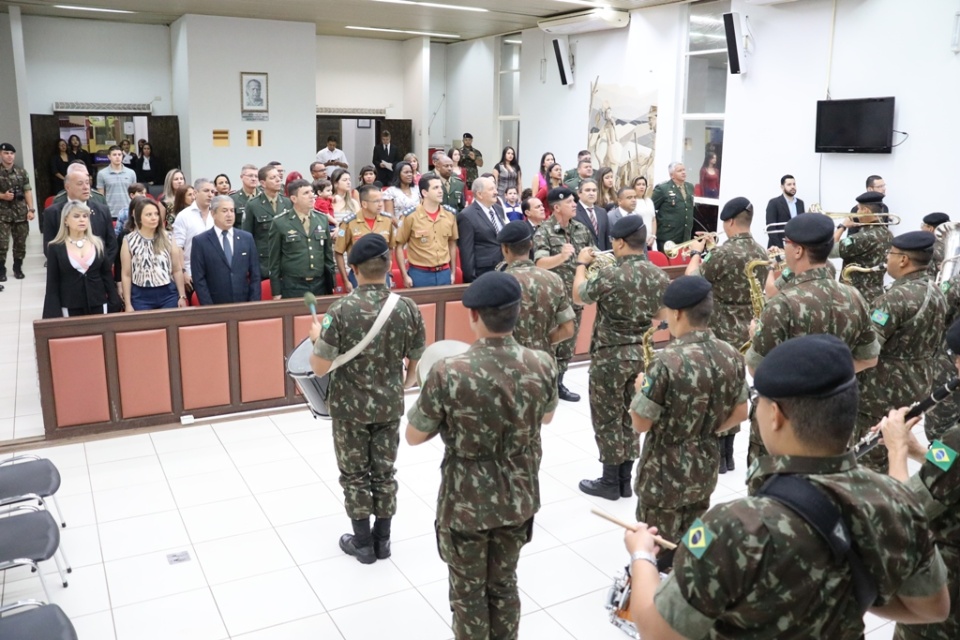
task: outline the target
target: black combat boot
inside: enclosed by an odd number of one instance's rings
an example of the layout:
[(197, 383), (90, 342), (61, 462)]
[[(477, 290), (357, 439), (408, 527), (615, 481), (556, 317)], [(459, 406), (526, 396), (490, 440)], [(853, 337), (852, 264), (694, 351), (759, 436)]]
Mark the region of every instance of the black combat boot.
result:
[(620, 465), (613, 465), (603, 464), (603, 470), (602, 477), (594, 480), (582, 480), (579, 484), (579, 489), (586, 494), (604, 498), (610, 500), (618, 500), (621, 494), (620, 490), (619, 473)]
[(375, 554), (378, 560), (383, 560), (389, 558), (391, 554), (390, 536), (391, 526), (391, 518), (384, 518), (376, 517), (372, 535)]
[(6, 269), (5, 265), (0, 265), (0, 282), (4, 282), (7, 281)]
[(731, 471), (735, 470), (734, 455), (734, 444), (735, 434), (730, 434), (724, 437), (725, 443), (724, 448), (721, 452), (721, 456), (725, 456), (727, 469)]
[(354, 556), (361, 564), (371, 564), (376, 561), (376, 557), (374, 549), (369, 518), (351, 520), (354, 534), (345, 534), (340, 538), (339, 543), (340, 548), (348, 555)]
[(560, 374), (558, 381), (558, 399), (570, 402), (578, 402), (580, 399), (580, 395), (569, 390), (563, 383), (563, 374)]
[(718, 436), (719, 462), (719, 474), (725, 474), (728, 470), (726, 458), (726, 436)]
[(22, 270), (22, 260), (14, 260), (13, 263), (13, 268), (12, 266), (14, 277), (17, 279), (21, 279), (26, 278)]
[(629, 498), (633, 496), (631, 481), (631, 477), (634, 461), (635, 460), (628, 460), (619, 465), (619, 485), (620, 497), (625, 498)]

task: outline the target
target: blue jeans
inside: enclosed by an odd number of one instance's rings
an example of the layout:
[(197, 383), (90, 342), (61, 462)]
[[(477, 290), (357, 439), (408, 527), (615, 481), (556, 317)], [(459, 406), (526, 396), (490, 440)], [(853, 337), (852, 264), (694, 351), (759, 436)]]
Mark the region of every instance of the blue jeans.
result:
[(178, 305), (179, 295), (175, 284), (172, 282), (165, 286), (153, 287), (141, 287), (134, 284), (131, 285), (131, 304), (136, 311), (172, 308), (177, 308)]
[[(357, 279), (353, 270), (348, 271), (348, 280), (353, 286), (355, 288), (359, 286)], [(386, 284), (387, 288), (392, 288), (393, 284), (391, 274), (388, 272), (386, 275)]]
[(451, 284), (451, 273), (449, 267), (436, 272), (419, 269), (410, 265), (408, 268), (408, 274), (413, 282), (413, 287), (443, 286)]

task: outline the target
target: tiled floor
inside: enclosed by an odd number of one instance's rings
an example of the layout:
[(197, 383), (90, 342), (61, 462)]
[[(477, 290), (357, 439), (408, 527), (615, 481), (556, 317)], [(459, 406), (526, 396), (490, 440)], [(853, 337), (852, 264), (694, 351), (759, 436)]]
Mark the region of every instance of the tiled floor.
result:
[[(388, 636), (397, 640), (444, 640), (452, 637), (445, 567), (437, 555), (433, 527), (442, 445), (437, 439), (414, 449), (402, 442), (398, 460), (399, 510), (393, 526), (393, 558), (366, 567), (343, 555), (336, 542), (350, 527), (343, 510), (329, 422), (314, 421), (305, 409), (249, 419), (37, 449), (57, 464), (64, 479), (58, 497), (68, 524), (62, 539), (74, 569), (66, 589), (50, 578), (51, 598), (63, 607), (76, 626), (82, 640), (214, 640), (232, 638), (247, 640), (365, 640)], [(542, 503), (532, 542), (525, 547), (518, 567), (523, 610), (520, 638), (538, 640), (620, 640), (626, 636), (609, 624), (602, 602), (614, 576), (626, 562), (620, 529), (588, 513), (594, 505), (628, 521), (634, 516), (635, 500), (606, 501), (585, 496), (575, 488), (580, 479), (600, 474), (586, 400), (587, 368), (572, 368), (566, 382), (585, 397), (579, 404), (562, 403), (553, 423), (543, 429)], [(41, 435), (30, 320), (39, 317), (43, 293), (42, 258), (28, 257), (26, 281), (11, 280), (0, 296), (0, 335), (21, 337), (0, 343), (0, 379), (17, 381), (0, 387), (0, 440)], [(0, 576), (3, 604), (43, 596), (37, 577), (19, 569)], [(721, 476), (712, 501), (719, 502), (742, 496), (746, 435), (737, 437), (738, 471)], [(893, 624), (867, 616), (869, 640), (892, 638)], [(170, 565), (166, 554), (186, 551), (191, 560)], [(35, 232), (30, 239), (34, 256), (39, 244)], [(56, 572), (49, 561), (43, 573)]]

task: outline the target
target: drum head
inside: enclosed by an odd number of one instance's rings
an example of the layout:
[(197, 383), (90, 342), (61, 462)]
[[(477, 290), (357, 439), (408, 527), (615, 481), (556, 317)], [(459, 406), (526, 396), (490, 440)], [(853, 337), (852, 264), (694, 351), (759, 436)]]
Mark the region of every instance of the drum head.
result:
[(310, 357), (313, 352), (313, 345), (309, 338), (305, 338), (287, 358), (287, 372), (292, 375), (303, 375), (312, 374), (312, 368), (310, 362)]
[(464, 342), (455, 340), (442, 340), (434, 343), (427, 347), (421, 357), (417, 366), (417, 376), (418, 384), (421, 386), (435, 363), (443, 359), (463, 354), (470, 348), (470, 345)]
[(330, 418), (327, 402), (329, 381), (329, 374), (319, 377), (314, 374), (310, 362), (310, 357), (313, 351), (313, 346), (308, 337), (299, 344), (287, 359), (287, 373), (294, 381), (307, 403), (308, 407), (315, 418)]

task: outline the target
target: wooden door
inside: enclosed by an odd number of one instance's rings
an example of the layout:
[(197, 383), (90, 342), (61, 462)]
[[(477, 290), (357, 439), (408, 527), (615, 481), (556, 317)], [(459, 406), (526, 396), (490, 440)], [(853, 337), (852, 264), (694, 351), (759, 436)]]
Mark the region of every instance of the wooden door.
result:
[[(391, 144), (395, 145), (401, 152), (401, 156), (405, 155), (413, 151), (412, 144), (412, 120), (408, 119), (378, 119), (376, 122), (376, 135), (375, 140), (379, 144), (381, 131), (386, 130), (391, 132)], [(419, 158), (421, 167), (427, 167), (429, 159)]]
[(57, 144), (60, 137), (59, 118), (55, 115), (49, 115), (31, 114), (32, 144), (34, 161), (32, 186), (34, 190), (35, 206), (42, 212), (46, 199), (54, 194), (52, 187), (51, 161), (57, 152)]
[(160, 161), (164, 172), (181, 167), (181, 154), (179, 121), (178, 116), (148, 116), (147, 120), (148, 134), (148, 139), (152, 147), (152, 152)]

